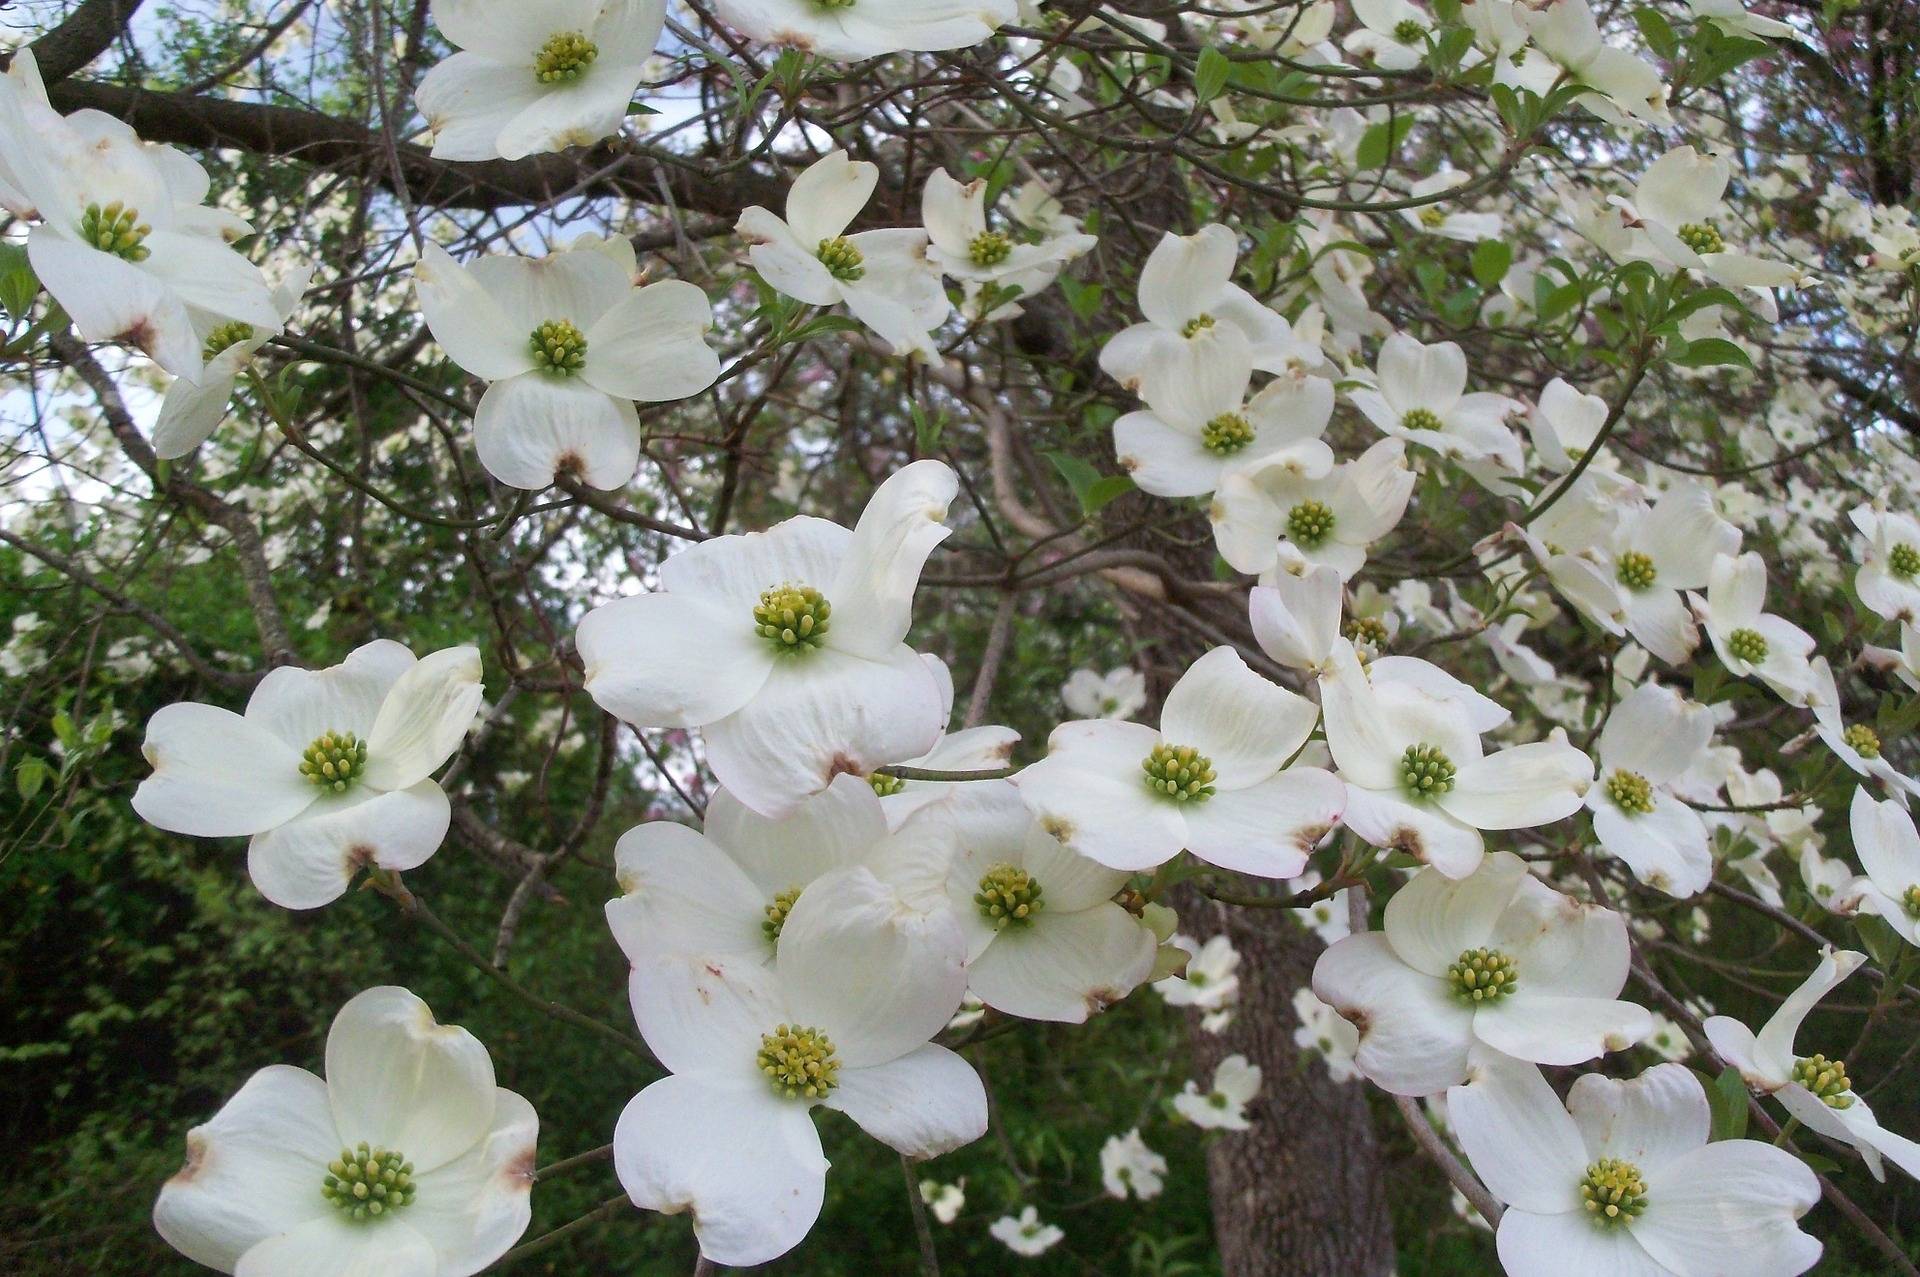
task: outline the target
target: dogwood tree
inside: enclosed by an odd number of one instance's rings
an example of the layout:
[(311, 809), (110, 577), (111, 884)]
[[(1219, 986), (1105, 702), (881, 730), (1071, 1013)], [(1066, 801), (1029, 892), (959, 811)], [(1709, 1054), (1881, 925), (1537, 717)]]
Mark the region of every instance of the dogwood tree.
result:
[(538, 1256), (588, 1271), (903, 1270), (1557, 1275), (1906, 1272), (1916, 1269), (1920, 936), (1920, 508), (1920, 13), (1911, 0), (1212, 0), (279, 0), (237, 4), (45, 0), (8, 32), (0, 102), (0, 593), (6, 884), (20, 916), (3, 948), (11, 1166), (0, 1240), (8, 1270), (464, 1277)]

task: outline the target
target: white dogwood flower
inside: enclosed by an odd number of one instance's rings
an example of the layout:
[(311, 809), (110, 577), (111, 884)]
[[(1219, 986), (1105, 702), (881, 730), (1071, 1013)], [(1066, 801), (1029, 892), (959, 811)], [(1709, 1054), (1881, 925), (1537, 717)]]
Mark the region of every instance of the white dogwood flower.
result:
[(1065, 1234), (1059, 1227), (1041, 1221), (1035, 1207), (1030, 1205), (1025, 1207), (1019, 1217), (1003, 1216), (995, 1220), (989, 1227), (989, 1234), (1004, 1244), (1017, 1255), (1028, 1258), (1039, 1256), (1063, 1239)]
[(1226, 226), (1214, 222), (1190, 236), (1165, 235), (1142, 266), (1137, 299), (1145, 321), (1120, 332), (1106, 343), (1099, 355), (1100, 368), (1130, 389), (1152, 389), (1185, 379), (1216, 328), (1229, 330), (1247, 344), (1254, 369), (1279, 374), (1320, 364), (1320, 352), (1295, 339), (1288, 321), (1231, 281), (1239, 249), (1237, 235)]
[(671, 1074), (643, 1089), (622, 1112), (613, 1136), (615, 1171), (636, 1206), (668, 1213), (690, 1212), (702, 1254), (717, 1264), (742, 1268), (772, 1260), (801, 1242), (820, 1213), (828, 1164), (809, 1110), (822, 1104), (847, 1115), (871, 1135), (911, 1158), (931, 1157), (969, 1143), (987, 1130), (987, 1102), (982, 1082), (967, 1061), (930, 1041), (959, 1006), (966, 986), (965, 938), (949, 912), (916, 910), (865, 868), (855, 866), (815, 879), (784, 918), (774, 965), (739, 956), (652, 957), (636, 965), (630, 987), (635, 1017), (646, 1044)]
[(1331, 668), (1333, 650), (1341, 636), (1341, 616), (1344, 592), (1339, 571), (1321, 564), (1297, 575), (1282, 571), (1273, 573), (1270, 582), (1256, 586), (1249, 594), (1249, 613), (1254, 636), (1265, 654), (1283, 667), (1317, 674)]
[(1738, 554), (1742, 538), (1739, 529), (1718, 514), (1710, 487), (1684, 480), (1669, 487), (1652, 506), (1621, 513), (1614, 535), (1605, 550), (1605, 567), (1620, 592), (1625, 630), (1653, 655), (1670, 664), (1684, 664), (1698, 644), (1698, 630), (1680, 592), (1707, 587), (1716, 558)]
[(416, 103), (433, 134), (432, 156), (447, 161), (517, 160), (536, 153), (588, 145), (618, 133), (664, 25), (666, 0), (543, 0), (536, 5), (517, 0), (438, 0), (432, 11), (436, 26), (457, 51), (427, 71), (416, 92)]
[(1695, 592), (1688, 595), (1693, 611), (1704, 626), (1720, 660), (1735, 677), (1756, 677), (1784, 700), (1797, 705), (1812, 704), (1813, 680), (1809, 659), (1816, 646), (1812, 637), (1791, 622), (1763, 611), (1767, 585), (1765, 562), (1757, 552), (1720, 556), (1712, 563), (1705, 599)]
[(1301, 471), (1297, 459), (1284, 454), (1223, 475), (1208, 512), (1219, 554), (1237, 571), (1263, 574), (1278, 564), (1289, 571), (1323, 564), (1335, 568), (1345, 582), (1364, 566), (1370, 546), (1398, 525), (1413, 491), (1415, 476), (1405, 462), (1405, 445), (1400, 439), (1381, 439), (1354, 460), (1337, 464), (1325, 477), (1315, 480)]
[(1076, 669), (1061, 690), (1062, 703), (1069, 712), (1081, 718), (1127, 719), (1146, 706), (1147, 700), (1145, 678), (1136, 668), (1123, 666), (1101, 675), (1090, 669)]
[[(1608, 401), (1598, 396), (1582, 392), (1556, 376), (1543, 389), (1527, 420), (1530, 434), (1542, 464), (1556, 473), (1566, 473), (1593, 445), (1610, 412)], [(1484, 8), (1491, 0), (1481, 0), (1475, 9)]]
[(1527, 4), (1516, 5), (1514, 15), (1541, 54), (1564, 68), (1574, 81), (1595, 91), (1581, 96), (1581, 105), (1596, 115), (1619, 125), (1633, 119), (1644, 123), (1669, 124), (1673, 120), (1667, 104), (1669, 92), (1656, 68), (1635, 54), (1606, 42), (1588, 0), (1557, 0), (1539, 9)]
[(1113, 898), (1128, 881), (1128, 872), (1110, 869), (1064, 847), (1035, 822), (1011, 783), (969, 781), (949, 798), (941, 815), (954, 829), (957, 848), (945, 881), (945, 894), (968, 939), (968, 991), (990, 1008), (1023, 1018), (1078, 1023), (1120, 1000), (1148, 978), (1158, 945), (1153, 932)]
[(1863, 503), (1848, 514), (1860, 536), (1860, 566), (1855, 578), (1855, 587), (1862, 603), (1880, 617), (1909, 624), (1920, 619), (1920, 521), (1910, 515)]
[(1422, 65), (1426, 59), (1428, 38), (1435, 25), (1432, 15), (1407, 0), (1357, 0), (1352, 6), (1355, 16), (1362, 25), (1344, 38), (1343, 49), (1385, 70), (1407, 71)]
[(922, 1179), (919, 1184), (919, 1190), (922, 1200), (928, 1207), (934, 1218), (944, 1225), (951, 1225), (965, 1207), (964, 1177), (960, 1183), (943, 1184), (933, 1180)]
[(1673, 269), (1693, 269), (1717, 283), (1732, 287), (1770, 288), (1797, 283), (1804, 273), (1791, 263), (1762, 259), (1731, 248), (1726, 237), (1733, 232), (1722, 200), (1733, 170), (1725, 157), (1703, 156), (1689, 145), (1667, 151), (1643, 172), (1630, 199), (1615, 198), (1620, 220), (1629, 233), (1626, 255)]
[(944, 321), (951, 309), (938, 266), (929, 258), (929, 233), (916, 227), (845, 233), (877, 188), (878, 168), (870, 162), (850, 160), (844, 151), (834, 151), (812, 164), (796, 178), (787, 196), (785, 221), (759, 205), (747, 208), (740, 216), (735, 230), (749, 245), (750, 264), (773, 289), (800, 302), (821, 307), (844, 303), (853, 316), (890, 344), (896, 354), (933, 356), (938, 352), (930, 332)]
[(1700, 815), (1675, 794), (1674, 786), (1701, 758), (1714, 733), (1714, 714), (1709, 707), (1688, 701), (1670, 689), (1650, 682), (1638, 686), (1614, 707), (1598, 739), (1599, 778), (1586, 795), (1596, 837), (1604, 848), (1627, 864), (1637, 879), (1671, 895), (1684, 899), (1706, 889), (1713, 869), (1709, 830)]
[(1485, 728), (1464, 702), (1435, 695), (1433, 685), (1420, 686), (1400, 678), (1370, 678), (1349, 643), (1335, 645), (1332, 672), (1320, 678), (1327, 742), (1349, 795), (1344, 823), (1372, 845), (1404, 851), (1452, 878), (1464, 878), (1478, 868), (1485, 845), (1480, 831), (1529, 828), (1559, 820), (1579, 809), (1593, 778), (1593, 762), (1561, 738), (1518, 745), (1483, 756), (1480, 734)]
[(1159, 730), (1128, 722), (1098, 720), (1063, 723), (1050, 735), (1048, 757), (1022, 770), (1013, 781), (1043, 829), (1067, 848), (1113, 869), (1131, 872), (1158, 866), (1185, 849), (1211, 865), (1266, 877), (1298, 875), (1313, 844), (1339, 821), (1342, 787), (1327, 771), (1287, 765), (1313, 729), (1319, 713), (1310, 701), (1255, 674), (1233, 649), (1221, 646), (1193, 663), (1165, 698)]
[(953, 471), (942, 462), (924, 459), (899, 470), (875, 491), (854, 530), (806, 515), (786, 520), (766, 532), (720, 536), (685, 549), (659, 565), (660, 590), (615, 600), (594, 610), (580, 624), (576, 641), (586, 672), (586, 688), (602, 708), (638, 728), (703, 728), (710, 765), (719, 781), (746, 805), (768, 816), (786, 815), (844, 771), (867, 777), (876, 767), (926, 753), (939, 738), (943, 724), (941, 682), (904, 641), (911, 622), (913, 596), (925, 560), (950, 531), (940, 522), (959, 487)]
[(1920, 795), (1920, 785), (1893, 767), (1883, 755), (1881, 737), (1868, 722), (1845, 723), (1843, 707), (1833, 671), (1825, 656), (1814, 656), (1808, 664), (1807, 702), (1815, 717), (1814, 733), (1843, 764), (1857, 774), (1878, 781), (1900, 807), (1908, 806), (1913, 795)]
[(1309, 986), (1295, 991), (1293, 1006), (1300, 1023), (1293, 1033), (1295, 1046), (1319, 1056), (1333, 1082), (1345, 1082), (1361, 1075), (1354, 1059), (1359, 1047), (1359, 1032), (1331, 1006), (1320, 999)]
[(327, 1036), (324, 1080), (299, 1067), (273, 1066), (259, 1071), (206, 1123), (188, 1132), (185, 1167), (165, 1184), (154, 1209), (154, 1225), (166, 1242), (194, 1262), (237, 1277), (377, 1273), (385, 1277), (467, 1277), (490, 1266), (523, 1234), (529, 1223), (539, 1119), (525, 1098), (498, 1086), (486, 1048), (464, 1029), (438, 1024), (426, 1004), (404, 988), (384, 986), (363, 991), (340, 1010)]
[[(1790, 1115), (1812, 1131), (1856, 1148), (1874, 1179), (1885, 1181), (1884, 1158), (1909, 1175), (1920, 1179), (1920, 1143), (1884, 1128), (1850, 1080), (1844, 1059), (1819, 1053), (1802, 1057), (1795, 1053), (1795, 1041), (1805, 1018), (1827, 994), (1866, 962), (1864, 953), (1825, 947), (1813, 972), (1780, 1006), (1757, 1034), (1733, 1017), (1713, 1016), (1703, 1026), (1710, 1044), (1729, 1063), (1738, 1068), (1749, 1087), (1757, 1093), (1774, 1097)], [(1876, 810), (1872, 818), (1884, 828), (1885, 815)]]
[(1124, 1200), (1130, 1195), (1142, 1201), (1153, 1199), (1161, 1194), (1168, 1165), (1165, 1158), (1147, 1146), (1137, 1127), (1122, 1135), (1110, 1136), (1102, 1146), (1100, 1160), (1103, 1187), (1110, 1196)]
[(1854, 882), (1853, 889), (1861, 894), (1860, 908), (1883, 918), (1909, 944), (1920, 946), (1920, 838), (1911, 815), (1897, 801), (1876, 802), (1864, 787), (1856, 789), (1850, 808), (1850, 830), (1854, 847), (1866, 875)]
[(989, 39), (1000, 26), (1016, 21), (1016, 0), (715, 0), (717, 16), (752, 39), (802, 50), (826, 59), (852, 61), (910, 51), (939, 51), (969, 47)]
[(1477, 1061), (1472, 1082), (1448, 1091), (1448, 1113), (1455, 1133), (1481, 1181), (1507, 1206), (1498, 1225), (1496, 1249), (1509, 1277), (1672, 1277), (1677, 1274), (1739, 1274), (1743, 1277), (1794, 1277), (1817, 1262), (1823, 1247), (1795, 1223), (1820, 1200), (1820, 1185), (1811, 1171), (1789, 1152), (1751, 1139), (1708, 1141), (1712, 1116), (1703, 1086), (1683, 1064), (1660, 1063), (1629, 1082), (1588, 1073), (1575, 1080), (1563, 1105), (1537, 1068), (1491, 1058)]
[(928, 257), (949, 277), (961, 282), (972, 297), (985, 285), (1030, 296), (1050, 286), (1065, 265), (1093, 248), (1098, 237), (1075, 231), (1030, 240), (989, 226), (985, 177), (962, 183), (942, 168), (929, 175), (922, 192), (922, 217), (930, 238)]
[(1184, 975), (1171, 976), (1156, 982), (1153, 987), (1170, 1006), (1189, 1006), (1205, 1011), (1215, 1011), (1231, 1005), (1238, 999), (1240, 984), (1237, 972), (1241, 959), (1226, 933), (1219, 933), (1198, 944), (1189, 937), (1177, 935), (1171, 938), (1171, 945), (1189, 952)]
[(1376, 386), (1349, 391), (1350, 401), (1384, 434), (1432, 448), (1443, 456), (1468, 461), (1495, 461), (1516, 472), (1521, 468), (1518, 440), (1504, 422), (1520, 406), (1506, 395), (1486, 392), (1467, 393), (1468, 369), (1464, 353), (1456, 342), (1425, 345), (1407, 334), (1396, 332), (1383, 343), (1376, 365)]
[(157, 458), (174, 459), (187, 455), (206, 440), (226, 417), (238, 378), (257, 354), (285, 324), (299, 304), (313, 273), (311, 266), (298, 266), (272, 290), (272, 303), (279, 321), (273, 330), (260, 329), (239, 320), (217, 326), (206, 335), (203, 347), (204, 367), (197, 381), (178, 376), (168, 385), (154, 424), (151, 441)]
[(1429, 866), (1389, 898), (1383, 931), (1350, 935), (1327, 949), (1315, 963), (1313, 991), (1360, 1031), (1355, 1064), (1368, 1079), (1391, 1093), (1410, 1096), (1432, 1095), (1466, 1080), (1475, 1043), (1520, 1060), (1557, 1065), (1581, 1064), (1638, 1042), (1652, 1029), (1646, 1010), (1618, 998), (1629, 970), (1629, 945), (1625, 919), (1614, 911), (1570, 899), (1533, 877), (1518, 856), (1498, 851), (1467, 879), (1451, 880)]
[[(1403, 220), (1417, 232), (1470, 244), (1500, 238), (1503, 222), (1498, 213), (1457, 210), (1449, 211), (1438, 204), (1398, 209)], [(1462, 170), (1445, 169), (1409, 184), (1407, 198), (1422, 199), (1437, 195), (1469, 181), (1471, 176)]]
[(1787, 23), (1749, 13), (1741, 0), (1686, 0), (1688, 8), (1698, 20), (1712, 25), (1729, 35), (1762, 38), (1798, 38), (1800, 33)]
[(1210, 1089), (1203, 1094), (1191, 1079), (1171, 1101), (1175, 1111), (1197, 1127), (1214, 1130), (1245, 1131), (1252, 1127), (1245, 1108), (1259, 1095), (1262, 1084), (1262, 1069), (1238, 1053), (1223, 1058), (1216, 1068)]
[(435, 339), (462, 368), (489, 383), (474, 414), (474, 443), (483, 466), (500, 482), (529, 491), (545, 488), (561, 475), (574, 475), (591, 486), (607, 490), (625, 485), (637, 468), (642, 434), (633, 401), (658, 402), (689, 397), (711, 387), (720, 371), (718, 356), (702, 339), (712, 324), (711, 304), (699, 288), (678, 279), (637, 286), (638, 268), (630, 240), (587, 237), (541, 259), (495, 254), (462, 265), (436, 245), (428, 244), (414, 274), (422, 312)]
[(266, 899), (290, 909), (312, 909), (337, 899), (362, 868), (415, 869), (436, 852), (450, 822), (450, 804), (431, 776), (460, 747), (482, 699), (480, 654), (473, 646), (444, 649), (419, 660), (402, 644), (382, 639), (358, 648), (341, 664), (319, 671), (280, 666), (254, 688), (243, 715), (194, 701), (171, 704), (153, 714), (142, 751), (153, 770), (133, 794), (133, 808), (149, 823), (171, 832), (204, 837), (249, 836), (248, 873)]
[[(977, 773), (1004, 770), (1021, 738), (1019, 732), (1001, 725), (984, 725), (941, 734), (928, 752), (890, 765), (896, 767), (960, 773)], [(904, 779), (878, 771), (867, 778), (880, 799), (890, 827), (897, 830), (916, 813), (958, 791), (955, 787), (976, 784), (979, 780), (951, 781)], [(954, 692), (950, 670), (938, 656), (923, 654), (922, 659), (941, 688), (941, 722), (952, 720)]]

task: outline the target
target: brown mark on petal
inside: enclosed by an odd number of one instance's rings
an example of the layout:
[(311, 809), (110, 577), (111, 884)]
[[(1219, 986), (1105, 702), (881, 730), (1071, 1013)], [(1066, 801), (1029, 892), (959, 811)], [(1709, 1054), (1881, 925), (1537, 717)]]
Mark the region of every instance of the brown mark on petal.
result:
[(994, 747), (989, 756), (1002, 761), (1009, 760), (1014, 752), (1015, 742), (1006, 741)]
[(871, 769), (865, 767), (845, 754), (841, 753), (835, 755), (828, 765), (824, 778), (829, 784), (838, 776), (844, 774), (865, 777)]
[(189, 1131), (186, 1137), (186, 1157), (181, 1169), (169, 1180), (168, 1184), (183, 1185), (193, 1182), (206, 1168), (210, 1147), (198, 1128)]
[(349, 875), (375, 866), (377, 853), (375, 848), (362, 844), (355, 844), (347, 849), (345, 857), (345, 865)]
[(1355, 1029), (1359, 1039), (1363, 1041), (1370, 1034), (1372, 1019), (1370, 1013), (1361, 1007), (1347, 1007), (1335, 1006), (1336, 1013), (1351, 1024)]
[(579, 479), (583, 477), (587, 468), (585, 460), (576, 453), (568, 452), (563, 454), (555, 461), (555, 479)]
[(1323, 838), (1335, 827), (1331, 824), (1323, 824), (1303, 828), (1294, 835), (1294, 842), (1300, 850), (1311, 853), (1318, 843)]
[(1075, 826), (1069, 821), (1056, 815), (1046, 815), (1041, 818), (1041, 827), (1058, 842), (1069, 843), (1076, 831)]
[(785, 30), (773, 32), (770, 42), (778, 46), (790, 47), (809, 53), (814, 47), (814, 37), (808, 33)]
[(1138, 470), (1141, 464), (1138, 458), (1128, 455), (1117, 456), (1117, 462), (1121, 469), (1130, 474)]
[(113, 339), (131, 345), (151, 355), (151, 347), (157, 337), (149, 317), (143, 316), (136, 320), (125, 330)]
[(1097, 1014), (1122, 1000), (1125, 995), (1118, 990), (1108, 987), (1100, 987), (1086, 992), (1085, 1001), (1089, 1015)]
[(1418, 830), (1410, 826), (1403, 826), (1394, 830), (1389, 838), (1388, 847), (1410, 855), (1424, 863), (1428, 863), (1428, 857), (1424, 842)]
[(536, 1171), (536, 1146), (530, 1142), (523, 1151), (502, 1166), (499, 1172), (499, 1178), (506, 1182), (510, 1188), (526, 1191), (530, 1191), (537, 1178)]

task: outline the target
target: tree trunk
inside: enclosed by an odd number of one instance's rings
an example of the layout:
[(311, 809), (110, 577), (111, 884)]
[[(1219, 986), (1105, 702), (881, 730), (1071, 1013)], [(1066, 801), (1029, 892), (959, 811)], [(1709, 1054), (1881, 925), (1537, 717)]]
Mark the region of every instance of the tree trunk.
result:
[(1394, 1255), (1380, 1150), (1361, 1083), (1334, 1083), (1317, 1056), (1295, 1046), (1294, 992), (1309, 983), (1313, 963), (1323, 947), (1315, 935), (1283, 911), (1225, 907), (1192, 893), (1181, 903), (1182, 930), (1202, 940), (1223, 930), (1241, 956), (1238, 1011), (1225, 1031), (1216, 1035), (1193, 1028), (1196, 1075), (1205, 1081), (1221, 1059), (1238, 1052), (1263, 1069), (1262, 1091), (1249, 1108), (1252, 1130), (1228, 1135), (1212, 1144), (1208, 1159), (1215, 1237), (1226, 1277), (1391, 1277)]

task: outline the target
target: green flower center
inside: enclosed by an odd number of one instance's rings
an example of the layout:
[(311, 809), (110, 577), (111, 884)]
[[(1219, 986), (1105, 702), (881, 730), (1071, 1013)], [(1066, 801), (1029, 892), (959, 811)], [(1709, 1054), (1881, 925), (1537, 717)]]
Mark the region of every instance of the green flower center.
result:
[(974, 265), (985, 268), (999, 265), (1008, 259), (1012, 251), (1012, 243), (1006, 235), (996, 232), (987, 231), (973, 237), (969, 247), (969, 256)]
[(1608, 779), (1606, 785), (1608, 796), (1621, 811), (1634, 814), (1649, 814), (1656, 808), (1652, 798), (1652, 786), (1644, 776), (1630, 771), (1618, 770)]
[(864, 255), (844, 237), (819, 240), (817, 258), (835, 279), (845, 282), (856, 282), (865, 276)]
[(531, 333), (530, 345), (535, 366), (545, 371), (563, 376), (572, 376), (584, 366), (587, 340), (577, 326), (568, 320), (558, 319), (544, 322)]
[(1688, 223), (1680, 226), (1676, 232), (1679, 239), (1696, 254), (1703, 255), (1722, 252), (1725, 248), (1724, 240), (1716, 228), (1707, 223)]
[(140, 221), (138, 211), (117, 200), (103, 206), (91, 203), (85, 208), (79, 227), (81, 238), (95, 248), (133, 262), (143, 261), (150, 256), (150, 250), (142, 243), (151, 232), (151, 226)]
[(1214, 793), (1215, 774), (1209, 759), (1187, 746), (1177, 746), (1161, 742), (1142, 763), (1148, 788), (1179, 803), (1204, 801)]
[(1512, 958), (1502, 952), (1485, 948), (1465, 950), (1448, 970), (1447, 977), (1455, 998), (1469, 1004), (1488, 1002), (1511, 995), (1517, 987), (1517, 967)]
[(1358, 647), (1367, 647), (1377, 651), (1385, 649), (1391, 639), (1391, 635), (1385, 623), (1377, 617), (1351, 617), (1342, 629), (1345, 636)]
[(763, 591), (753, 613), (757, 631), (780, 651), (798, 653), (812, 650), (821, 646), (830, 626), (831, 605), (817, 589), (807, 586), (788, 583)]
[(1248, 420), (1240, 413), (1226, 413), (1215, 417), (1202, 427), (1201, 440), (1204, 447), (1217, 455), (1226, 456), (1239, 452), (1251, 443), (1254, 437), (1254, 431)]
[(777, 893), (764, 910), (765, 917), (761, 925), (764, 934), (770, 944), (777, 944), (787, 917), (802, 892), (802, 887), (793, 887)]
[(1421, 224), (1430, 229), (1436, 229), (1446, 221), (1446, 215), (1444, 211), (1436, 207), (1427, 207), (1418, 214)]
[(1619, 556), (1616, 563), (1616, 580), (1631, 590), (1642, 591), (1651, 588), (1657, 578), (1656, 565), (1649, 555), (1637, 551), (1627, 551)]
[(1730, 653), (1738, 659), (1749, 664), (1757, 665), (1766, 659), (1768, 652), (1768, 645), (1765, 637), (1751, 628), (1742, 628), (1734, 631), (1728, 636), (1727, 645)]
[(1191, 338), (1201, 332), (1212, 328), (1215, 324), (1215, 318), (1210, 314), (1203, 313), (1188, 320), (1181, 330), (1184, 337)]
[(982, 915), (999, 931), (1011, 926), (1027, 927), (1045, 907), (1042, 886), (1027, 871), (1010, 864), (1003, 863), (992, 866), (982, 877), (974, 900)]
[(1892, 574), (1903, 579), (1909, 579), (1920, 573), (1920, 550), (1907, 543), (1900, 543), (1891, 548), (1888, 558), (1888, 568)]
[(253, 337), (254, 330), (252, 325), (243, 321), (232, 321), (214, 328), (207, 336), (202, 352), (203, 360), (211, 360), (224, 351)]
[(310, 782), (333, 793), (345, 792), (364, 773), (367, 756), (367, 744), (352, 733), (328, 731), (314, 740), (303, 752), (299, 770)]
[(1878, 759), (1882, 753), (1880, 737), (1873, 728), (1865, 724), (1856, 723), (1847, 727), (1842, 735), (1845, 743), (1865, 759)]
[(775, 1093), (789, 1099), (821, 1099), (835, 1088), (839, 1065), (832, 1042), (825, 1034), (814, 1028), (780, 1024), (772, 1034), (763, 1034), (756, 1058), (757, 1067), (769, 1080)]
[(1440, 431), (1444, 426), (1438, 415), (1428, 408), (1413, 408), (1403, 415), (1401, 426), (1410, 431)]
[(1396, 42), (1404, 45), (1419, 42), (1424, 37), (1426, 29), (1423, 25), (1412, 19), (1403, 19), (1393, 28), (1393, 37)]
[(1335, 515), (1327, 505), (1314, 500), (1307, 500), (1295, 505), (1289, 512), (1287, 522), (1288, 536), (1297, 545), (1309, 549), (1318, 547), (1327, 541), (1335, 525)]
[(1915, 917), (1920, 917), (1920, 883), (1908, 887), (1901, 897), (1901, 904), (1908, 914)]
[(1636, 1165), (1619, 1159), (1604, 1158), (1589, 1164), (1580, 1183), (1580, 1192), (1585, 1210), (1598, 1225), (1609, 1228), (1623, 1226), (1642, 1214), (1646, 1205), (1646, 1185)]
[(1843, 1061), (1830, 1059), (1822, 1054), (1797, 1059), (1791, 1078), (1811, 1092), (1829, 1107), (1839, 1110), (1850, 1108), (1854, 1102), (1851, 1084)]
[(1449, 792), (1454, 786), (1456, 770), (1448, 757), (1438, 748), (1430, 745), (1409, 746), (1403, 755), (1400, 767), (1403, 783), (1410, 797), (1417, 798), (1433, 797)]
[(563, 32), (552, 35), (541, 48), (535, 59), (536, 79), (545, 85), (576, 81), (598, 57), (598, 46), (580, 32)]
[(323, 1198), (353, 1221), (367, 1221), (379, 1218), (407, 1206), (414, 1200), (417, 1190), (412, 1179), (414, 1167), (402, 1154), (361, 1143), (354, 1149), (342, 1151), (338, 1159), (328, 1164), (321, 1191)]
[(829, 10), (847, 9), (854, 6), (857, 0), (814, 0), (815, 5), (819, 8)]
[(901, 778), (882, 772), (877, 771), (869, 775), (868, 780), (876, 795), (883, 798), (898, 794), (904, 790), (906, 782)]

